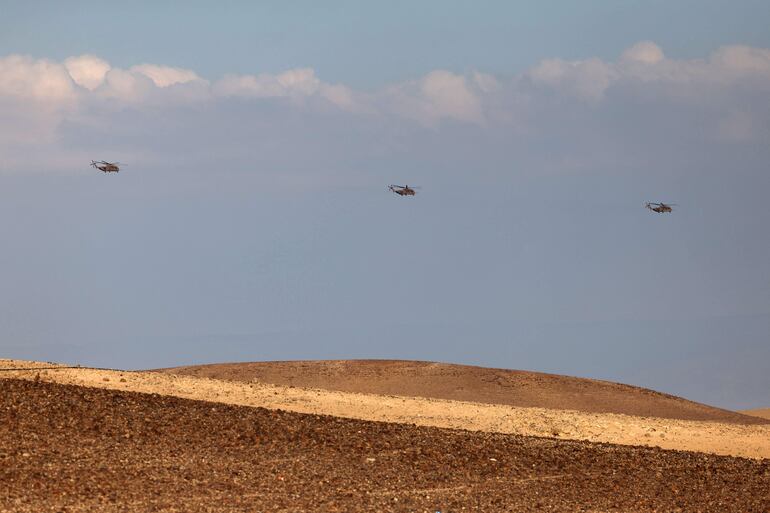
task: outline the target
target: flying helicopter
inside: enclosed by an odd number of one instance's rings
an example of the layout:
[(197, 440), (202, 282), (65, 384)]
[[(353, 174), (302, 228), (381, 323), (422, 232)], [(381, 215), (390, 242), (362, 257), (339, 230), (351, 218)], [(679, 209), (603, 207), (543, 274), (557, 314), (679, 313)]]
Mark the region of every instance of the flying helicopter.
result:
[(407, 185), (403, 186), (397, 185), (388, 185), (389, 190), (401, 196), (414, 196), (416, 193), (415, 189), (419, 189), (420, 187), (411, 188)]
[(646, 208), (657, 213), (665, 213), (672, 212), (673, 208), (672, 207), (677, 205), (675, 204), (657, 203), (653, 202), (648, 202), (645, 204), (645, 208)]
[(92, 159), (91, 166), (105, 173), (115, 172), (119, 172), (121, 163), (116, 162), (112, 163), (104, 161), (93, 161)]

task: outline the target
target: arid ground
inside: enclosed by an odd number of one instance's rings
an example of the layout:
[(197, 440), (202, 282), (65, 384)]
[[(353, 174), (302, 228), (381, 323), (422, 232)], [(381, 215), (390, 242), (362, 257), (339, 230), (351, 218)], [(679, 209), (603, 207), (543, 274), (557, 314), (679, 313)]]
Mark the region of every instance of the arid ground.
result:
[(756, 408), (758, 409), (742, 410), (741, 413), (758, 417), (770, 420), (770, 408)]
[(624, 385), (541, 374), (413, 362), (313, 362), (209, 366), (160, 372), (134, 372), (65, 367), (37, 362), (0, 360), (0, 512), (74, 511), (241, 511), (245, 512), (472, 511), (709, 511), (770, 512), (770, 423), (761, 417), (743, 415)]
[(337, 361), (310, 361), (262, 362), (189, 366), (162, 370), (169, 373), (238, 381), (267, 383), (281, 385), (370, 394), (443, 399), (481, 403), (599, 413), (616, 413), (629, 415), (688, 420), (706, 420), (748, 424), (760, 423), (755, 419), (643, 388), (604, 381), (541, 373), (429, 362), (380, 360), (341, 360)]

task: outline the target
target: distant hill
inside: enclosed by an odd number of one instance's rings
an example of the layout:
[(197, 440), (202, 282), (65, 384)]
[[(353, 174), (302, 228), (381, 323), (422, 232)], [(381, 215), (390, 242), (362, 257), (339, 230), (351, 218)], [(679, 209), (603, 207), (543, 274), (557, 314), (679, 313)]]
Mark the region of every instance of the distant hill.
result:
[(757, 408), (759, 409), (740, 410), (740, 413), (761, 418), (770, 420), (770, 408)]
[(382, 360), (329, 360), (325, 361), (291, 361), (215, 364), (179, 367), (159, 370), (163, 372), (238, 381), (259, 381), (265, 383), (351, 392), (445, 399), (517, 406), (575, 410), (599, 413), (618, 413), (639, 416), (689, 420), (700, 420), (747, 424), (768, 424), (768, 419), (720, 409), (644, 388), (604, 381), (535, 372), (416, 361)]

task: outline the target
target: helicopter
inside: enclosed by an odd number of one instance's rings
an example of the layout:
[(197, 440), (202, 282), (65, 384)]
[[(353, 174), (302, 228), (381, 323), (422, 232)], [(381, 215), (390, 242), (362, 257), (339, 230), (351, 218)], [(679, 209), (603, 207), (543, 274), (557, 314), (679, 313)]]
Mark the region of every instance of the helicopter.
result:
[(391, 191), (401, 196), (414, 196), (416, 193), (415, 189), (419, 189), (419, 187), (410, 188), (408, 185), (403, 186), (397, 185), (389, 185), (388, 188)]
[(92, 159), (91, 166), (105, 173), (115, 172), (119, 172), (121, 163), (116, 162), (112, 163), (104, 161), (93, 161)]
[(665, 213), (672, 212), (673, 208), (672, 207), (677, 205), (675, 204), (657, 203), (653, 202), (648, 202), (645, 204), (645, 208), (646, 208), (657, 213)]

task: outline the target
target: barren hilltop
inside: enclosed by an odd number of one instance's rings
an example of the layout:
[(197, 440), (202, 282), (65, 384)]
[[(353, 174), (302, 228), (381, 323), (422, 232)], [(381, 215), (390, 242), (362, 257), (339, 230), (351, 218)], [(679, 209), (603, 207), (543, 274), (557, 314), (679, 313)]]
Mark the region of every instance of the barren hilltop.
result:
[(416, 361), (387, 360), (324, 360), (320, 361), (287, 361), (213, 364), (178, 367), (160, 370), (167, 373), (246, 382), (254, 381), (279, 385), (325, 389), (346, 392), (455, 400), (482, 403), (599, 413), (613, 413), (637, 416), (689, 420), (701, 420), (745, 424), (764, 424), (767, 420), (698, 403), (674, 396), (639, 387), (591, 379), (527, 371), (498, 369), (464, 365)]

